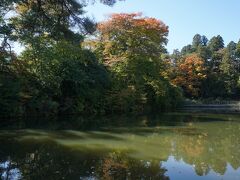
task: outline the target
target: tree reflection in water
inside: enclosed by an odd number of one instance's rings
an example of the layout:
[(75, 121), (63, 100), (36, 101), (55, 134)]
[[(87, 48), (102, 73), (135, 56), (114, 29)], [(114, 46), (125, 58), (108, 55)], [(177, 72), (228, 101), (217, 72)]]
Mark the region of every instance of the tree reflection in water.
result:
[[(196, 179), (201, 176), (212, 178), (240, 179), (240, 125), (239, 121), (227, 121), (207, 116), (201, 118), (192, 116), (186, 117), (178, 117), (179, 121), (175, 122), (168, 119), (165, 121), (143, 117), (129, 124), (121, 122), (117, 128), (108, 124), (98, 129), (81, 131), (77, 130), (61, 130), (55, 131), (40, 130), (0, 131), (0, 175), (2, 179), (53, 179), (104, 179), (108, 180), (115, 179), (167, 179), (171, 178), (180, 179), (186, 172), (185, 176), (192, 175), (191, 179)], [(171, 115), (170, 119), (175, 119)], [(180, 171), (182, 175), (178, 175)]]
[[(112, 151), (114, 152), (79, 152), (61, 147), (55, 143), (49, 142), (45, 142), (45, 144), (31, 143), (31, 145), (27, 144), (19, 144), (15, 142), (14, 143), (18, 149), (10, 149), (13, 151), (3, 152), (6, 154), (12, 154), (11, 164), (15, 166), (10, 166), (10, 160), (1, 163), (1, 172), (2, 179), (41, 179), (48, 179), (52, 180), (59, 179), (104, 179), (108, 180), (113, 179), (169, 179), (164, 174), (167, 170), (160, 167), (158, 161), (153, 161), (149, 162), (141, 160), (136, 160), (128, 157), (125, 153)], [(2, 141), (4, 146), (7, 143)]]

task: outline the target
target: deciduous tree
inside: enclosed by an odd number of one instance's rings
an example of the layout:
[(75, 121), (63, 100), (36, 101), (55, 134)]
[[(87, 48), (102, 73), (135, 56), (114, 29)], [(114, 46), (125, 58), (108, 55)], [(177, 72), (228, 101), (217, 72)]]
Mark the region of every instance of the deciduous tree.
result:
[(204, 64), (204, 60), (196, 54), (192, 54), (183, 58), (178, 64), (176, 70), (176, 77), (177, 78), (173, 79), (173, 83), (183, 88), (187, 96), (193, 97), (197, 97), (199, 94), (200, 89), (202, 80), (206, 77)]
[(168, 108), (174, 104), (172, 97), (179, 98), (180, 94), (173, 85), (172, 86), (164, 76), (165, 62), (161, 59), (161, 55), (166, 52), (165, 46), (167, 42), (168, 28), (162, 21), (153, 18), (143, 17), (141, 13), (135, 13), (131, 14), (112, 14), (109, 19), (103, 22), (98, 25), (98, 34), (97, 38), (93, 44), (95, 44), (95, 51), (112, 73), (115, 85), (113, 85), (113, 89), (117, 94), (114, 95), (115, 103), (119, 97), (124, 97), (124, 99), (120, 98), (118, 102), (126, 102), (121, 107), (129, 107), (130, 103), (130, 109), (138, 106), (137, 109), (142, 105), (149, 105), (151, 109)]

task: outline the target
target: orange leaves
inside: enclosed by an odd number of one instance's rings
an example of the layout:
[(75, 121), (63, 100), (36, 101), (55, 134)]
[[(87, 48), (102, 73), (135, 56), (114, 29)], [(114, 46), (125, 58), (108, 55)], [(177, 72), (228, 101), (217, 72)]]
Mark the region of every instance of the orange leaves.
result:
[(125, 13), (122, 13), (118, 14), (112, 14), (110, 15), (108, 20), (98, 24), (98, 30), (102, 32), (105, 32), (110, 30), (111, 29), (126, 30), (130, 28), (130, 27), (134, 27), (143, 28), (149, 30), (153, 30), (160, 31), (163, 33), (168, 33), (168, 27), (161, 21), (154, 18), (142, 17), (142, 13), (133, 13), (129, 14)]
[(142, 17), (142, 13), (133, 13), (129, 14), (125, 13), (118, 14), (111, 14), (107, 20), (99, 23), (97, 28), (99, 33), (98, 40), (99, 47), (101, 46), (103, 54), (104, 62), (106, 64), (114, 64), (123, 60), (129, 59), (133, 59), (133, 57), (146, 57), (146, 59), (155, 59), (160, 57), (161, 53), (163, 53), (167, 42), (168, 28), (163, 22), (154, 18)]
[(192, 54), (182, 59), (177, 66), (176, 72), (177, 76), (176, 77), (173, 81), (173, 83), (185, 89), (188, 95), (193, 96), (197, 96), (200, 90), (201, 80), (205, 79), (206, 78), (204, 64), (204, 60), (196, 54)]

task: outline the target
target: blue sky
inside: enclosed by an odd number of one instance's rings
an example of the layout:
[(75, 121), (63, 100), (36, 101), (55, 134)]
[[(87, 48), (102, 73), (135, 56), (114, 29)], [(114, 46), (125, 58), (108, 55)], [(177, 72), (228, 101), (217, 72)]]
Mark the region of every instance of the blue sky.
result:
[(240, 39), (240, 0), (126, 0), (122, 2), (119, 2), (112, 7), (105, 6), (99, 3), (86, 7), (87, 15), (91, 17), (94, 17), (96, 21), (100, 21), (105, 19), (108, 14), (124, 12), (124, 13), (139, 12), (143, 12), (144, 16), (153, 17), (162, 20), (165, 24), (169, 26), (169, 41), (167, 47), (170, 53), (174, 49), (180, 49), (184, 46), (192, 42), (192, 37), (197, 33), (202, 35), (206, 35), (209, 39), (213, 36), (217, 35), (221, 35), (225, 41), (225, 44), (229, 43), (232, 40), (236, 42)]

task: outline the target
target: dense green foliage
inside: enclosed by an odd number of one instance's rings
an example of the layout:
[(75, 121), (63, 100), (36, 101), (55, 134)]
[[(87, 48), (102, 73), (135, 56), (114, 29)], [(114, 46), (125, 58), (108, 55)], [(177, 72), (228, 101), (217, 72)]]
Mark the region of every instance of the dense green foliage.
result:
[[(98, 101), (98, 95), (105, 86), (101, 77), (102, 73), (106, 76), (105, 70), (100, 66), (92, 53), (88, 51), (81, 49), (79, 45), (83, 38), (83, 32), (89, 32), (95, 26), (88, 18), (81, 18), (83, 5), (76, 2), (68, 0), (56, 1), (1, 1), (0, 35), (1, 41), (0, 62), (1, 68), (0, 75), (0, 92), (1, 102), (0, 113), (3, 115), (12, 116), (29, 114), (34, 115), (40, 114), (47, 115), (55, 114), (61, 112), (70, 112), (78, 108), (77, 112), (89, 109), (84, 101), (88, 101), (95, 105), (91, 97), (95, 97), (94, 101)], [(11, 48), (11, 41), (17, 41), (26, 47), (21, 56), (16, 57)], [(86, 95), (80, 100), (83, 95), (83, 89), (87, 87), (91, 87), (91, 81), (96, 81), (96, 84), (101, 84), (101, 87), (97, 86), (91, 88), (94, 93)], [(15, 11), (16, 15), (7, 18), (7, 14), (11, 13)], [(70, 97), (66, 91), (66, 86), (70, 87), (68, 91), (72, 93)], [(79, 31), (75, 32), (71, 29), (79, 26)], [(81, 87), (82, 91), (74, 94)], [(86, 84), (87, 78), (90, 79)], [(89, 93), (92, 91), (85, 91)]]
[[(1, 101), (0, 114), (8, 116), (25, 115), (48, 115), (79, 113), (84, 114), (99, 114), (117, 112), (143, 112), (153, 110), (163, 111), (175, 108), (181, 99), (181, 92), (177, 87), (171, 84), (165, 72), (166, 64), (161, 58), (162, 54), (166, 53), (165, 46), (167, 42), (168, 28), (161, 22), (153, 18), (142, 18), (139, 14), (122, 16), (122, 22), (130, 20), (137, 23), (128, 27), (131, 32), (119, 33), (125, 28), (113, 30), (109, 40), (109, 44), (97, 43), (97, 49), (92, 51), (84, 46), (85, 36), (95, 32), (96, 24), (89, 19), (83, 16), (85, 3), (72, 0), (49, 1), (33, 0), (25, 1), (20, 0), (16, 1), (1, 1), (0, 27), (1, 37), (1, 50), (0, 93)], [(20, 55), (16, 56), (11, 47), (12, 42), (19, 42), (25, 48)], [(115, 59), (119, 60), (115, 65), (106, 64), (106, 57), (111, 63)], [(112, 5), (117, 1), (100, 1), (108, 5)], [(98, 29), (97, 37), (102, 35)], [(13, 11), (12, 16), (6, 16)], [(111, 44), (111, 48), (106, 47)], [(150, 40), (144, 39), (145, 36)], [(118, 15), (112, 19), (116, 19)]]
[[(177, 107), (182, 99), (182, 92), (186, 97), (203, 98), (239, 98), (240, 82), (239, 75), (240, 43), (230, 42), (226, 48), (221, 36), (214, 37), (208, 42), (207, 38), (198, 34), (194, 36), (192, 44), (184, 47), (180, 53), (177, 49), (172, 55), (167, 54), (166, 48), (168, 32), (168, 27), (162, 22), (153, 18), (142, 17), (141, 13), (133, 14), (113, 14), (105, 21), (98, 24), (84, 16), (84, 8), (88, 3), (74, 0), (27, 0), (0, 1), (0, 114), (5, 116), (42, 115), (70, 114), (74, 113), (87, 114), (125, 113), (132, 112), (136, 113), (150, 111), (160, 111), (171, 110)], [(14, 53), (11, 45), (16, 42), (25, 48), (19, 56)], [(99, 1), (108, 5), (113, 5), (117, 1)]]

